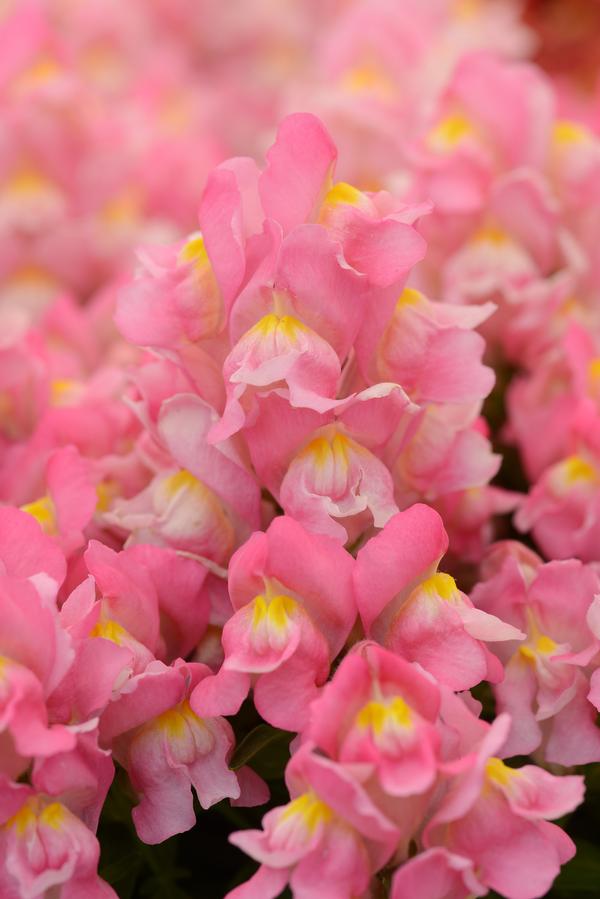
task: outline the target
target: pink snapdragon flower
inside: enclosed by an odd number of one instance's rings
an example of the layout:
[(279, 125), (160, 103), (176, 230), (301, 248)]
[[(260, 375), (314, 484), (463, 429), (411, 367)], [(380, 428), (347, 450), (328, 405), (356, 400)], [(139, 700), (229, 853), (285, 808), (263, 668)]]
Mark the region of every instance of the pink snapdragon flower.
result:
[(67, 806), (51, 797), (36, 793), (30, 788), (24, 788), (20, 806), (8, 820), (4, 819), (0, 828), (0, 850), (3, 860), (0, 876), (0, 891), (3, 896), (36, 899), (52, 890), (63, 899), (75, 899), (83, 895), (96, 899), (116, 899), (116, 894), (109, 885), (98, 877), (97, 870), (100, 847), (94, 835)]
[(425, 848), (440, 846), (472, 863), (477, 873), (477, 881), (511, 899), (534, 899), (545, 894), (562, 865), (574, 855), (574, 844), (562, 830), (548, 822), (573, 810), (582, 801), (584, 789), (583, 778), (576, 776), (557, 777), (540, 768), (528, 765), (517, 769), (510, 767), (494, 754), (500, 752), (510, 724), (508, 716), (501, 715), (491, 726), (486, 736), (472, 753), (456, 763), (454, 781), (424, 831)]
[(554, 561), (544, 564), (532, 554), (523, 554), (518, 544), (500, 544), (491, 553), (485, 568), (486, 579), (475, 587), (471, 595), (478, 608), (501, 616), (528, 634), (524, 642), (500, 647), (498, 652), (505, 665), (505, 679), (494, 687), (498, 710), (510, 712), (512, 727), (504, 749), (507, 754), (528, 754), (535, 752), (548, 761), (565, 765), (585, 764), (600, 759), (600, 731), (595, 724), (596, 710), (589, 698), (591, 677), (597, 666), (598, 652), (596, 611), (600, 583), (596, 570), (576, 560)]
[(276, 726), (298, 731), (306, 720), (309, 704), (318, 694), (318, 688), (327, 678), (331, 662), (340, 651), (355, 621), (356, 613), (351, 581), (353, 559), (339, 544), (327, 537), (311, 534), (290, 517), (275, 518), (265, 533), (256, 533), (236, 552), (229, 565), (229, 591), (234, 612), (223, 628), (222, 642), (225, 654), (223, 665), (216, 676), (202, 680), (191, 696), (191, 707), (199, 715), (235, 714), (252, 686), (255, 706), (264, 719)]
[(144, 672), (131, 679), (118, 696), (106, 709), (101, 720), (101, 736), (105, 744), (111, 744), (113, 754), (128, 771), (133, 787), (141, 797), (132, 814), (138, 835), (144, 842), (154, 844), (193, 827), (195, 823), (191, 787), (195, 790), (202, 807), (207, 808), (226, 797), (236, 799), (241, 795), (238, 779), (227, 763), (234, 744), (233, 732), (227, 720), (221, 717), (199, 718), (190, 706), (189, 697), (195, 686), (211, 673), (205, 665), (177, 660), (172, 668), (158, 662), (151, 662)]
[(466, 690), (485, 678), (495, 683), (503, 678), (502, 664), (487, 648), (487, 641), (500, 642), (523, 639), (524, 635), (518, 628), (476, 608), (450, 575), (437, 572), (437, 567), (448, 546), (448, 539), (439, 514), (425, 505), (416, 505), (393, 517), (381, 532), (360, 549), (357, 557), (354, 578), (358, 607), (366, 634), (406, 659), (418, 662), (440, 682), (455, 690)]
[(312, 704), (310, 722), (303, 734), (330, 758), (345, 764), (360, 763), (371, 769), (385, 792), (392, 796), (403, 797), (426, 792), (435, 784), (440, 737), (435, 725), (438, 717), (440, 702), (438, 685), (419, 668), (373, 643), (359, 644), (346, 656), (319, 698)]
[(374, 805), (357, 780), (344, 768), (313, 752), (308, 744), (298, 750), (286, 767), (286, 780), (292, 799), (287, 805), (271, 810), (263, 818), (263, 830), (236, 831), (229, 839), (262, 865), (250, 880), (228, 893), (228, 899), (275, 899), (288, 882), (295, 894), (315, 899), (326, 890), (330, 899), (345, 899), (350, 895), (363, 895), (368, 887), (371, 874), (383, 866), (392, 854), (397, 837), (397, 829)]

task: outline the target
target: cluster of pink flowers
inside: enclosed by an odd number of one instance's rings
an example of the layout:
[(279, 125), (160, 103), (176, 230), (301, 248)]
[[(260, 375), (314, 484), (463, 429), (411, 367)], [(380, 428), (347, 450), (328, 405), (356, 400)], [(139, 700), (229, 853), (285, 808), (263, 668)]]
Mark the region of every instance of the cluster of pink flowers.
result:
[[(261, 806), (270, 789), (250, 764), (231, 766), (236, 740), (230, 720), (249, 699), (264, 722), (294, 734), (285, 778), (291, 801), (266, 813), (261, 830), (238, 830), (230, 840), (260, 865), (252, 878), (229, 892), (229, 899), (275, 899), (288, 884), (297, 899), (369, 899), (387, 887), (390, 899), (465, 899), (495, 891), (508, 899), (541, 898), (576, 847), (555, 823), (583, 802), (584, 778), (568, 768), (600, 761), (600, 269), (600, 101), (585, 100), (526, 60), (535, 40), (509, 0), (359, 0), (353, 3), (252, 3), (253, 25), (241, 29), (239, 4), (162, 0), (123, 2), (26, 1), (0, 13), (0, 529), (0, 899), (107, 899), (117, 893), (99, 877), (96, 827), (118, 763), (137, 799), (131, 816), (140, 841), (155, 845), (196, 825), (195, 805)], [(529, 489), (493, 483), (503, 461), (493, 444), (516, 446)], [(497, 717), (485, 717), (471, 689), (490, 683)], [(225, 155), (246, 146), (258, 157), (281, 112), (285, 115), (263, 159)], [(500, 429), (484, 415), (489, 398), (503, 409)], [(259, 89), (242, 77), (254, 65)]]

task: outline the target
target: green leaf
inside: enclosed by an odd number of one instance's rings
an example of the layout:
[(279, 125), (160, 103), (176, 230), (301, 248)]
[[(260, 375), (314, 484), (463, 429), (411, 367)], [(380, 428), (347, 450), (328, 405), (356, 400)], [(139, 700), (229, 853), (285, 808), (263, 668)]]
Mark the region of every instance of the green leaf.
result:
[(585, 840), (577, 840), (577, 852), (575, 856), (562, 870), (553, 887), (552, 894), (561, 897), (580, 896), (597, 897), (600, 880), (600, 847)]
[(248, 733), (237, 746), (230, 763), (231, 770), (237, 770), (247, 764), (252, 759), (275, 742), (291, 741), (292, 734), (266, 724), (260, 724)]

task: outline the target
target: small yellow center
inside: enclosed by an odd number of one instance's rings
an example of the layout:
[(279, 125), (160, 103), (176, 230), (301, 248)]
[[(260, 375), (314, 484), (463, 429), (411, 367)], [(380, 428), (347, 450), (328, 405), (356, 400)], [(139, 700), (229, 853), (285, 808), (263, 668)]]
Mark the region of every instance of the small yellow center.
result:
[(333, 813), (329, 806), (319, 799), (314, 792), (310, 791), (296, 798), (287, 805), (281, 816), (281, 822), (294, 817), (300, 817), (309, 832), (314, 833), (319, 824), (328, 822), (333, 818)]
[(127, 630), (121, 625), (113, 619), (109, 618), (105, 618), (98, 622), (90, 632), (90, 637), (98, 637), (108, 640), (117, 645), (122, 645), (130, 636)]
[(384, 72), (374, 64), (365, 63), (348, 70), (342, 78), (342, 88), (351, 93), (360, 94), (364, 93), (378, 96), (382, 100), (389, 100), (395, 97), (398, 92), (398, 85)]
[(188, 239), (180, 251), (178, 257), (180, 262), (189, 264), (191, 263), (200, 268), (210, 264), (208, 255), (202, 235), (198, 232), (194, 232)]
[(101, 214), (101, 218), (105, 224), (115, 226), (134, 225), (139, 219), (141, 210), (140, 207), (140, 199), (137, 193), (133, 189), (128, 189), (119, 194), (108, 202), (104, 207)]
[(33, 168), (25, 168), (16, 172), (7, 182), (6, 187), (10, 193), (23, 197), (32, 197), (47, 192), (49, 189), (54, 190), (52, 183), (43, 175)]
[(397, 301), (396, 306), (398, 309), (409, 306), (416, 306), (422, 303), (425, 299), (423, 294), (419, 291), (413, 288), (408, 287), (405, 288)]
[(185, 735), (188, 729), (188, 721), (197, 724), (202, 721), (192, 710), (188, 700), (185, 700), (177, 706), (168, 710), (157, 717), (152, 723), (166, 733), (169, 738), (174, 740), (179, 739)]
[(509, 242), (509, 238), (506, 232), (499, 227), (491, 225), (486, 227), (485, 227), (476, 232), (472, 239), (472, 242), (477, 243), (487, 243), (496, 246), (501, 246)]
[(385, 702), (373, 700), (366, 704), (357, 715), (356, 722), (357, 726), (363, 729), (369, 729), (376, 735), (380, 735), (387, 724), (405, 729), (412, 728), (412, 712), (407, 703), (400, 697), (395, 697), (390, 701)]
[(284, 315), (280, 316), (274, 313), (269, 313), (261, 318), (253, 327), (249, 333), (258, 335), (262, 337), (282, 336), (287, 342), (292, 343), (296, 340), (299, 334), (307, 330), (305, 325), (298, 319), (290, 315)]
[(554, 125), (552, 135), (553, 142), (557, 145), (563, 147), (582, 143), (589, 139), (590, 135), (588, 130), (583, 126), (578, 123), (568, 120), (558, 120)]
[(54, 504), (50, 496), (46, 495), (35, 501), (21, 506), (21, 510), (29, 514), (36, 519), (45, 533), (49, 535), (56, 535), (58, 531)]
[(561, 462), (561, 466), (562, 472), (568, 484), (579, 482), (594, 482), (597, 478), (597, 474), (594, 467), (588, 462), (580, 456), (574, 455)]
[(54, 830), (60, 830), (68, 812), (60, 802), (52, 802), (43, 807), (39, 797), (34, 796), (29, 798), (14, 816), (7, 821), (6, 827), (15, 829), (18, 836), (23, 837), (30, 828), (38, 823), (47, 826)]
[(455, 579), (448, 574), (439, 572), (422, 582), (420, 589), (431, 595), (435, 595), (445, 601), (449, 601), (455, 598), (459, 592)]
[(534, 661), (540, 656), (550, 656), (556, 649), (558, 644), (553, 639), (544, 634), (540, 634), (534, 637), (533, 641), (520, 647), (519, 651), (523, 657), (530, 661)]
[(438, 151), (445, 151), (453, 149), (459, 145), (465, 139), (475, 135), (475, 130), (468, 118), (461, 114), (455, 114), (442, 119), (429, 133), (427, 137), (427, 143), (431, 149)]
[(363, 197), (362, 193), (355, 187), (345, 182), (338, 182), (330, 189), (325, 198), (324, 202), (324, 206), (331, 207), (335, 207), (341, 204), (352, 205), (358, 205)]
[(320, 468), (330, 465), (347, 468), (349, 463), (349, 457), (350, 441), (343, 433), (336, 431), (332, 437), (320, 436), (313, 439), (305, 448), (302, 452), (302, 456), (310, 456), (313, 464)]
[(59, 830), (65, 818), (65, 808), (59, 802), (53, 802), (45, 807), (39, 816), (39, 821), (44, 824), (55, 830)]
[(488, 778), (496, 784), (500, 786), (506, 786), (516, 777), (520, 777), (520, 772), (508, 766), (499, 758), (491, 757), (486, 764), (485, 771)]
[(289, 623), (291, 618), (298, 609), (298, 604), (293, 598), (283, 594), (276, 595), (269, 599), (260, 593), (253, 601), (252, 630), (257, 630), (266, 624), (280, 632), (285, 630)]
[(168, 498), (172, 499), (179, 493), (183, 491), (191, 491), (195, 493), (203, 492), (207, 489), (203, 483), (188, 471), (186, 469), (182, 469), (169, 476), (162, 482), (162, 489)]

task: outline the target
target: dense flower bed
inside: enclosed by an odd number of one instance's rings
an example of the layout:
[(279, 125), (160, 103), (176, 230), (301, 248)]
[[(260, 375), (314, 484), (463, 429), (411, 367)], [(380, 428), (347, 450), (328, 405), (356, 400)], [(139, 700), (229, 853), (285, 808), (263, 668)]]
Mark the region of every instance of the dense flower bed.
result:
[[(495, 0), (371, 0), (308, 2), (154, 0), (8, 0), (0, 15), (0, 899), (87, 899), (138, 896), (272, 899), (286, 893), (298, 899), (454, 899), (488, 895), (533, 899), (546, 894), (567, 862), (554, 896), (594, 895), (600, 852), (594, 848), (600, 736), (600, 226), (600, 32), (558, 34), (555, 7)], [(578, 47), (580, 58), (559, 66), (556, 46)]]

